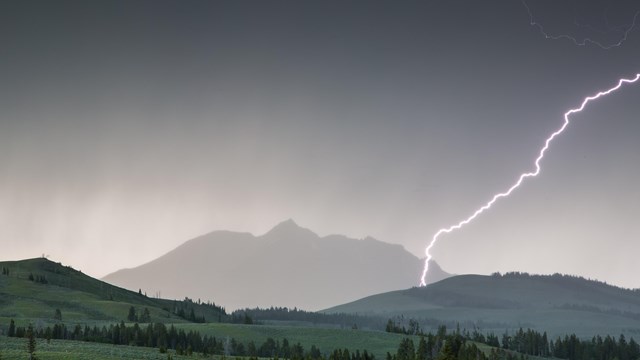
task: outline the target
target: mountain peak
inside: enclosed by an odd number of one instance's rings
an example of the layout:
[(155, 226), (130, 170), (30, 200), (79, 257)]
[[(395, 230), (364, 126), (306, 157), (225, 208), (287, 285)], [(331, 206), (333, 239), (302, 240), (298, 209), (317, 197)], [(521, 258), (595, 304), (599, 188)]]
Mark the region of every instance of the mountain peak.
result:
[[(196, 298), (212, 299), (232, 309), (276, 306), (296, 307), (312, 310), (322, 309), (376, 293), (408, 288), (417, 284), (423, 262), (400, 246), (371, 241), (362, 241), (342, 235), (319, 236), (311, 230), (300, 226), (293, 219), (287, 219), (260, 236), (224, 231), (218, 231), (201, 237), (202, 241), (190, 241), (157, 259), (135, 268), (114, 273), (104, 279), (135, 291), (141, 288), (154, 290), (159, 288), (165, 296), (180, 298), (186, 295)], [(185, 281), (183, 276), (175, 276), (177, 272), (188, 275), (190, 281)], [(206, 287), (198, 286), (204, 282), (208, 283)], [(236, 284), (251, 284), (240, 287)]]
[(295, 228), (300, 228), (300, 226), (291, 218), (288, 219), (283, 221), (276, 225), (274, 228), (280, 227)]
[(271, 237), (275, 236), (278, 237), (291, 237), (310, 236), (317, 237), (317, 235), (310, 230), (299, 226), (293, 219), (290, 218), (281, 222), (265, 234), (262, 236)]

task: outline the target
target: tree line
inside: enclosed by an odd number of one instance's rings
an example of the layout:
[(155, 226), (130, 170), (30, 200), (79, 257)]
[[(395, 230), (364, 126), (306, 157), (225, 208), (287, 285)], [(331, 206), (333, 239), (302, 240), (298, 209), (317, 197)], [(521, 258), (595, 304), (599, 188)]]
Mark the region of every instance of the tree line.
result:
[[(623, 334), (616, 338), (608, 335), (604, 337), (596, 336), (589, 340), (580, 339), (574, 334), (557, 337), (555, 341), (548, 339), (546, 332), (542, 333), (529, 329), (525, 330), (521, 329), (512, 334), (503, 333), (500, 346), (504, 349), (511, 350), (526, 354), (543, 357), (553, 357), (562, 359), (577, 360), (633, 360), (640, 359), (640, 345), (631, 337), (628, 341)], [(481, 336), (475, 340), (496, 346), (495, 335), (491, 342), (488, 338), (483, 342)]]
[(421, 333), (417, 346), (412, 338), (404, 338), (399, 345), (395, 354), (387, 353), (386, 360), (512, 360), (525, 359), (524, 354), (518, 354), (514, 352), (499, 348), (492, 348), (488, 355), (458, 330), (448, 334), (445, 326), (440, 326), (436, 334), (428, 333)]
[(202, 335), (197, 331), (186, 331), (176, 328), (172, 325), (168, 327), (161, 323), (155, 323), (142, 326), (136, 323), (128, 327), (124, 322), (100, 327), (96, 326), (92, 327), (77, 325), (69, 329), (65, 324), (61, 323), (35, 330), (30, 324), (28, 328), (17, 326), (12, 319), (9, 324), (8, 337), (32, 337), (50, 340), (71, 340), (111, 344), (158, 348), (163, 353), (170, 349), (175, 351), (179, 355), (190, 355), (197, 353), (204, 355), (217, 355), (292, 359), (295, 360), (374, 360), (373, 356), (366, 351), (349, 353), (347, 349), (332, 351), (327, 357), (314, 344), (307, 350), (299, 343), (292, 344), (285, 338), (280, 341), (268, 337), (261, 345), (251, 341), (245, 343), (229, 337), (218, 338), (214, 336)]
[[(395, 357), (387, 360), (427, 360), (436, 359), (435, 354), (439, 353), (447, 339), (451, 342), (456, 359), (466, 359), (467, 353), (472, 354), (473, 350), (460, 345), (460, 338), (463, 342), (470, 341), (484, 344), (503, 351), (490, 354), (489, 359), (509, 359), (511, 352), (540, 357), (552, 357), (571, 360), (635, 360), (640, 359), (640, 345), (631, 337), (628, 341), (622, 333), (618, 338), (607, 335), (606, 337), (596, 336), (589, 340), (582, 340), (574, 334), (557, 337), (555, 341), (549, 338), (546, 332), (541, 333), (531, 329), (525, 330), (521, 328), (512, 334), (505, 332), (500, 338), (493, 333), (483, 334), (477, 331), (470, 333), (465, 330), (455, 330), (461, 336), (447, 337), (445, 327), (441, 326), (435, 335), (424, 333), (416, 321), (410, 319), (408, 328), (389, 318), (386, 328), (387, 332), (398, 333), (408, 335), (417, 335), (421, 337), (420, 344), (416, 349), (414, 358), (408, 357), (401, 354), (410, 353), (413, 346), (405, 343), (405, 350), (398, 352)], [(479, 354), (477, 359), (484, 359)], [(522, 276), (520, 273), (514, 276)]]
[(351, 328), (355, 327), (359, 328), (380, 329), (384, 329), (384, 318), (377, 317), (363, 316), (341, 313), (326, 314), (322, 313), (306, 311), (295, 308), (291, 309), (286, 307), (272, 307), (268, 308), (258, 308), (237, 310), (231, 313), (231, 323), (247, 323), (250, 318), (250, 323), (259, 324), (265, 321), (292, 321), (309, 322), (313, 324), (327, 324), (336, 325), (345, 328)]
[(628, 341), (622, 333), (618, 338), (608, 335), (603, 338), (599, 335), (593, 337), (589, 340), (580, 339), (574, 334), (557, 337), (555, 341), (549, 338), (546, 332), (541, 333), (530, 329), (525, 330), (521, 328), (512, 334), (504, 333), (499, 342), (497, 336), (493, 334), (484, 335), (477, 332), (466, 336), (471, 340), (492, 346), (529, 355), (572, 360), (635, 360), (640, 359), (640, 345), (631, 337)]

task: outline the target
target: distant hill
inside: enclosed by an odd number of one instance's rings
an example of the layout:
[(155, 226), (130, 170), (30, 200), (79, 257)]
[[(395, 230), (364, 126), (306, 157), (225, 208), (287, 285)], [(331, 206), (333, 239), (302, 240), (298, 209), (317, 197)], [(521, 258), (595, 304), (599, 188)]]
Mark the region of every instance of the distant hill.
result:
[(464, 275), (451, 277), (426, 287), (383, 293), (324, 310), (327, 313), (356, 313), (362, 315), (373, 314), (390, 317), (398, 315), (422, 319), (432, 323), (441, 322), (452, 324), (460, 324), (468, 329), (478, 328), (502, 333), (505, 329), (532, 328), (558, 335), (572, 333), (589, 337), (595, 334), (607, 334), (618, 335), (623, 333), (640, 337), (640, 291), (624, 289), (582, 278), (557, 274), (548, 276), (511, 273), (506, 275), (483, 276), (479, 275)]
[[(138, 315), (142, 315), (146, 307), (149, 311), (150, 321), (179, 323), (187, 321), (192, 308), (199, 321), (204, 317), (207, 322), (214, 322), (225, 318), (226, 314), (222, 308), (186, 301), (178, 301), (152, 298), (139, 293), (114, 286), (86, 275), (70, 267), (41, 258), (27, 260), (0, 262), (1, 273), (0, 278), (0, 326), (5, 326), (11, 318), (20, 322), (32, 320), (48, 322), (55, 322), (56, 309), (61, 310), (62, 320), (67, 323), (92, 321), (99, 322), (112, 322), (127, 321), (128, 313), (131, 306), (135, 308)], [(185, 317), (177, 316), (181, 309), (185, 313)]]
[[(250, 307), (284, 306), (315, 310), (357, 299), (375, 293), (406, 288), (417, 285), (423, 262), (399, 245), (393, 245), (370, 238), (358, 240), (339, 235), (320, 237), (308, 229), (300, 227), (291, 219), (279, 224), (266, 234), (257, 237), (250, 234), (218, 231), (190, 240), (160, 258), (135, 268), (121, 270), (104, 277), (105, 281), (130, 289), (142, 289), (152, 293), (160, 292), (164, 297), (181, 298), (186, 294), (203, 299), (213, 299), (230, 309)], [(434, 263), (430, 272), (429, 282), (437, 281), (449, 276)]]

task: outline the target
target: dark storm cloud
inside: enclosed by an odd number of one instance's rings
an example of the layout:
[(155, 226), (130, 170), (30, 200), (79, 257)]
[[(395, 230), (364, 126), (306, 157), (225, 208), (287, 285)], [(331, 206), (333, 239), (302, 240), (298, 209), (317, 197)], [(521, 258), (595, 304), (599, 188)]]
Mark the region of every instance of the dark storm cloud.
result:
[[(608, 51), (545, 39), (529, 22), (527, 11), (519, 1), (474, 2), (452, 1), (386, 2), (379, 1), (159, 2), (18, 2), (0, 3), (0, 238), (11, 245), (5, 257), (37, 256), (43, 252), (99, 275), (124, 266), (133, 266), (162, 254), (190, 237), (216, 229), (264, 232), (282, 219), (291, 218), (322, 234), (337, 232), (353, 236), (372, 235), (385, 241), (400, 243), (420, 256), (428, 239), (439, 228), (460, 219), (532, 165), (532, 158), (547, 134), (560, 124), (562, 113), (590, 93), (636, 71), (640, 36), (632, 32), (624, 46)], [(542, 175), (468, 229), (442, 240), (434, 254), (444, 268), (455, 273), (512, 270), (579, 273), (632, 286), (624, 271), (593, 267), (593, 258), (607, 249), (598, 243), (613, 228), (619, 229), (608, 241), (634, 250), (629, 240), (638, 234), (626, 227), (624, 214), (638, 212), (628, 186), (638, 179), (636, 136), (637, 89), (630, 89), (589, 109), (550, 150)], [(87, 259), (97, 251), (114, 260), (99, 265)], [(577, 246), (584, 248), (580, 259), (568, 255)], [(533, 249), (552, 256), (531, 257)], [(587, 200), (592, 197), (604, 206), (592, 206)], [(542, 11), (529, 2), (537, 17)]]

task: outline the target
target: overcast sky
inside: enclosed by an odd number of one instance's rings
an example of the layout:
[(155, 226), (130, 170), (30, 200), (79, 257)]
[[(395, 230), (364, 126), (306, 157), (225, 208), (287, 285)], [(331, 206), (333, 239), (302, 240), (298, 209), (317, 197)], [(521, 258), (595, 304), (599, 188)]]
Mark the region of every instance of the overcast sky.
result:
[[(431, 236), (440, 228), (459, 222), (533, 166), (533, 160), (546, 137), (561, 125), (563, 112), (580, 104), (583, 98), (640, 71), (640, 28), (629, 31), (627, 40), (607, 50), (591, 44), (580, 46), (569, 40), (545, 38), (520, 1), (214, 1), (19, 1), (1, 1), (0, 6), (0, 261), (45, 255), (96, 276), (152, 260), (191, 238), (218, 229), (263, 233), (287, 217), (322, 235), (338, 233), (358, 238), (369, 235), (383, 241), (400, 244), (421, 258)], [(635, 218), (640, 212), (640, 83), (589, 106), (552, 145), (542, 164), (542, 173), (463, 230), (442, 237), (433, 253), (445, 271), (457, 273), (486, 273), (515, 270), (542, 273), (562, 272), (595, 278), (626, 287), (639, 287), (637, 255), (640, 251), (640, 229)], [(633, 22), (633, 2), (529, 1), (532, 16), (550, 35), (569, 34), (581, 42), (587, 35), (608, 46), (618, 43)]]

